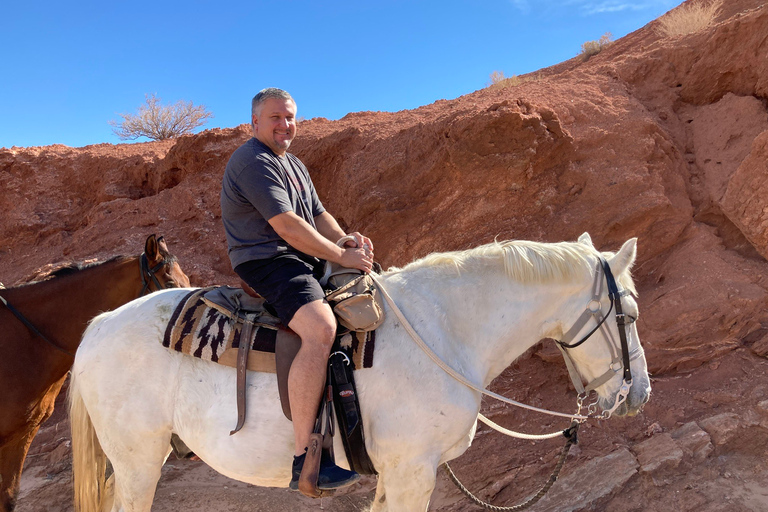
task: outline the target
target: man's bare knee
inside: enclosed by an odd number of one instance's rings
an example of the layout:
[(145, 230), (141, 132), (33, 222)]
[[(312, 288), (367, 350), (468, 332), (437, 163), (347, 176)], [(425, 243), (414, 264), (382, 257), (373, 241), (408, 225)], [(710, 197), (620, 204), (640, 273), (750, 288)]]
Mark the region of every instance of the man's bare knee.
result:
[(301, 337), (303, 344), (315, 348), (329, 350), (335, 337), (336, 329), (336, 320), (329, 305), (325, 301), (319, 300), (303, 305), (295, 314), (288, 326)]

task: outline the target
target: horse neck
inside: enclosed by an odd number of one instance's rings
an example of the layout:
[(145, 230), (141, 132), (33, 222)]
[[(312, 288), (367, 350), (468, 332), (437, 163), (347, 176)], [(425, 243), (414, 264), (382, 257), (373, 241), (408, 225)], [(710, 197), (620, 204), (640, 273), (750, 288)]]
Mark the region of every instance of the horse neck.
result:
[(420, 324), (419, 332), (426, 341), (444, 361), (457, 361), (466, 376), (486, 386), (517, 358), (547, 335), (552, 322), (567, 305), (579, 284), (522, 284), (514, 281), (501, 271), (494, 276), (466, 273), (457, 276), (438, 279), (417, 271), (401, 279), (390, 280), (409, 321)]
[(54, 343), (71, 352), (75, 351), (79, 345), (81, 337), (89, 321), (98, 314), (118, 307), (138, 297), (142, 286), (138, 257), (131, 257), (112, 260), (80, 270), (71, 274), (53, 278), (47, 281), (18, 288), (18, 299), (14, 299), (14, 305), (45, 335)]

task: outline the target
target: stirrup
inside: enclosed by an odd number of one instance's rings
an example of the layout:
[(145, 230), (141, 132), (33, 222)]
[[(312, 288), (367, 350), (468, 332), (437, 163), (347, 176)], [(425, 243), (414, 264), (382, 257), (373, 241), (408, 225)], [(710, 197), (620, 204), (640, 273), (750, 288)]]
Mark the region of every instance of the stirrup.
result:
[(292, 470), (292, 479), (289, 485), (290, 489), (297, 490), (309, 497), (315, 498), (327, 495), (330, 491), (353, 484), (359, 480), (360, 476), (357, 472), (344, 469), (336, 465), (330, 455), (322, 450), (322, 435), (313, 433), (310, 439), (310, 444), (302, 461), (298, 464), (294, 463)]

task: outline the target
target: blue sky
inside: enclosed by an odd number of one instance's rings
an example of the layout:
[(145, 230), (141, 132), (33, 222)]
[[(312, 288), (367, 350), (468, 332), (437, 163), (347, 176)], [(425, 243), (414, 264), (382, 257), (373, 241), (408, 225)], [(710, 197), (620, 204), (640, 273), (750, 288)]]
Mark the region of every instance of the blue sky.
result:
[(309, 0), (261, 1), (150, 1), (112, 2), (27, 0), (4, 3), (0, 47), (4, 68), (0, 82), (0, 147), (64, 144), (76, 147), (105, 142), (120, 143), (107, 122), (122, 113), (135, 112), (147, 94), (154, 93), (165, 103), (187, 100), (204, 105), (215, 115), (203, 128), (230, 127), (249, 122), (250, 98), (261, 88), (272, 86), (287, 89), (297, 101), (299, 117), (337, 119), (356, 111), (397, 111), (457, 97), (484, 87), (493, 71), (502, 71), (507, 76), (524, 74), (568, 59), (579, 53), (582, 43), (610, 31), (615, 39), (632, 32), (679, 4), (681, 0), (447, 0), (313, 1)]

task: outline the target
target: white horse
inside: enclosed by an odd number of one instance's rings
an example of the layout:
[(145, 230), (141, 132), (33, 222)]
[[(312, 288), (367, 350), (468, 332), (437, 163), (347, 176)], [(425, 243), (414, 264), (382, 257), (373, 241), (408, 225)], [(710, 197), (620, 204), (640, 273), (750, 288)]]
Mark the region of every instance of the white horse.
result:
[[(260, 486), (288, 487), (294, 445), (291, 425), (282, 413), (275, 375), (248, 372), (248, 411), (244, 429), (232, 436), (228, 435), (236, 421), (236, 370), (165, 349), (160, 343), (168, 321), (186, 290), (168, 290), (142, 298), (94, 319), (85, 334), (72, 369), (70, 398), (77, 511), (149, 512), (163, 464), (170, 452), (170, 436), (175, 432), (204, 462), (228, 477)], [(636, 239), (627, 240), (618, 253), (598, 253), (586, 233), (577, 242), (548, 244), (520, 241), (494, 243), (463, 252), (435, 254), (380, 275), (380, 281), (421, 337), (442, 360), (474, 384), (485, 387), (527, 349), (543, 338), (560, 339), (576, 323), (593, 297), (596, 282), (605, 282), (598, 262), (605, 257), (622, 288), (635, 293), (629, 270), (636, 256)], [(388, 306), (386, 320), (378, 331), (373, 367), (355, 371), (368, 453), (379, 475), (372, 512), (426, 511), (440, 464), (460, 456), (471, 444), (482, 395), (453, 379), (420, 349)], [(649, 398), (650, 388), (645, 359), (634, 323), (626, 327), (629, 349), (633, 354), (631, 388), (625, 402), (614, 412), (619, 415), (636, 413)], [(568, 351), (576, 369), (587, 382), (602, 377), (615, 358), (599, 331), (590, 340)], [(602, 408), (611, 407), (622, 383), (621, 367), (596, 389)], [(621, 299), (625, 314), (637, 317), (637, 304), (630, 295)], [(113, 482), (104, 483), (105, 456), (114, 468)], [(600, 300), (605, 315), (610, 301), (603, 285)], [(616, 335), (617, 319), (611, 314), (604, 324)], [(346, 466), (343, 447), (336, 445), (337, 463)], [(582, 337), (595, 326), (591, 320), (577, 334)]]

